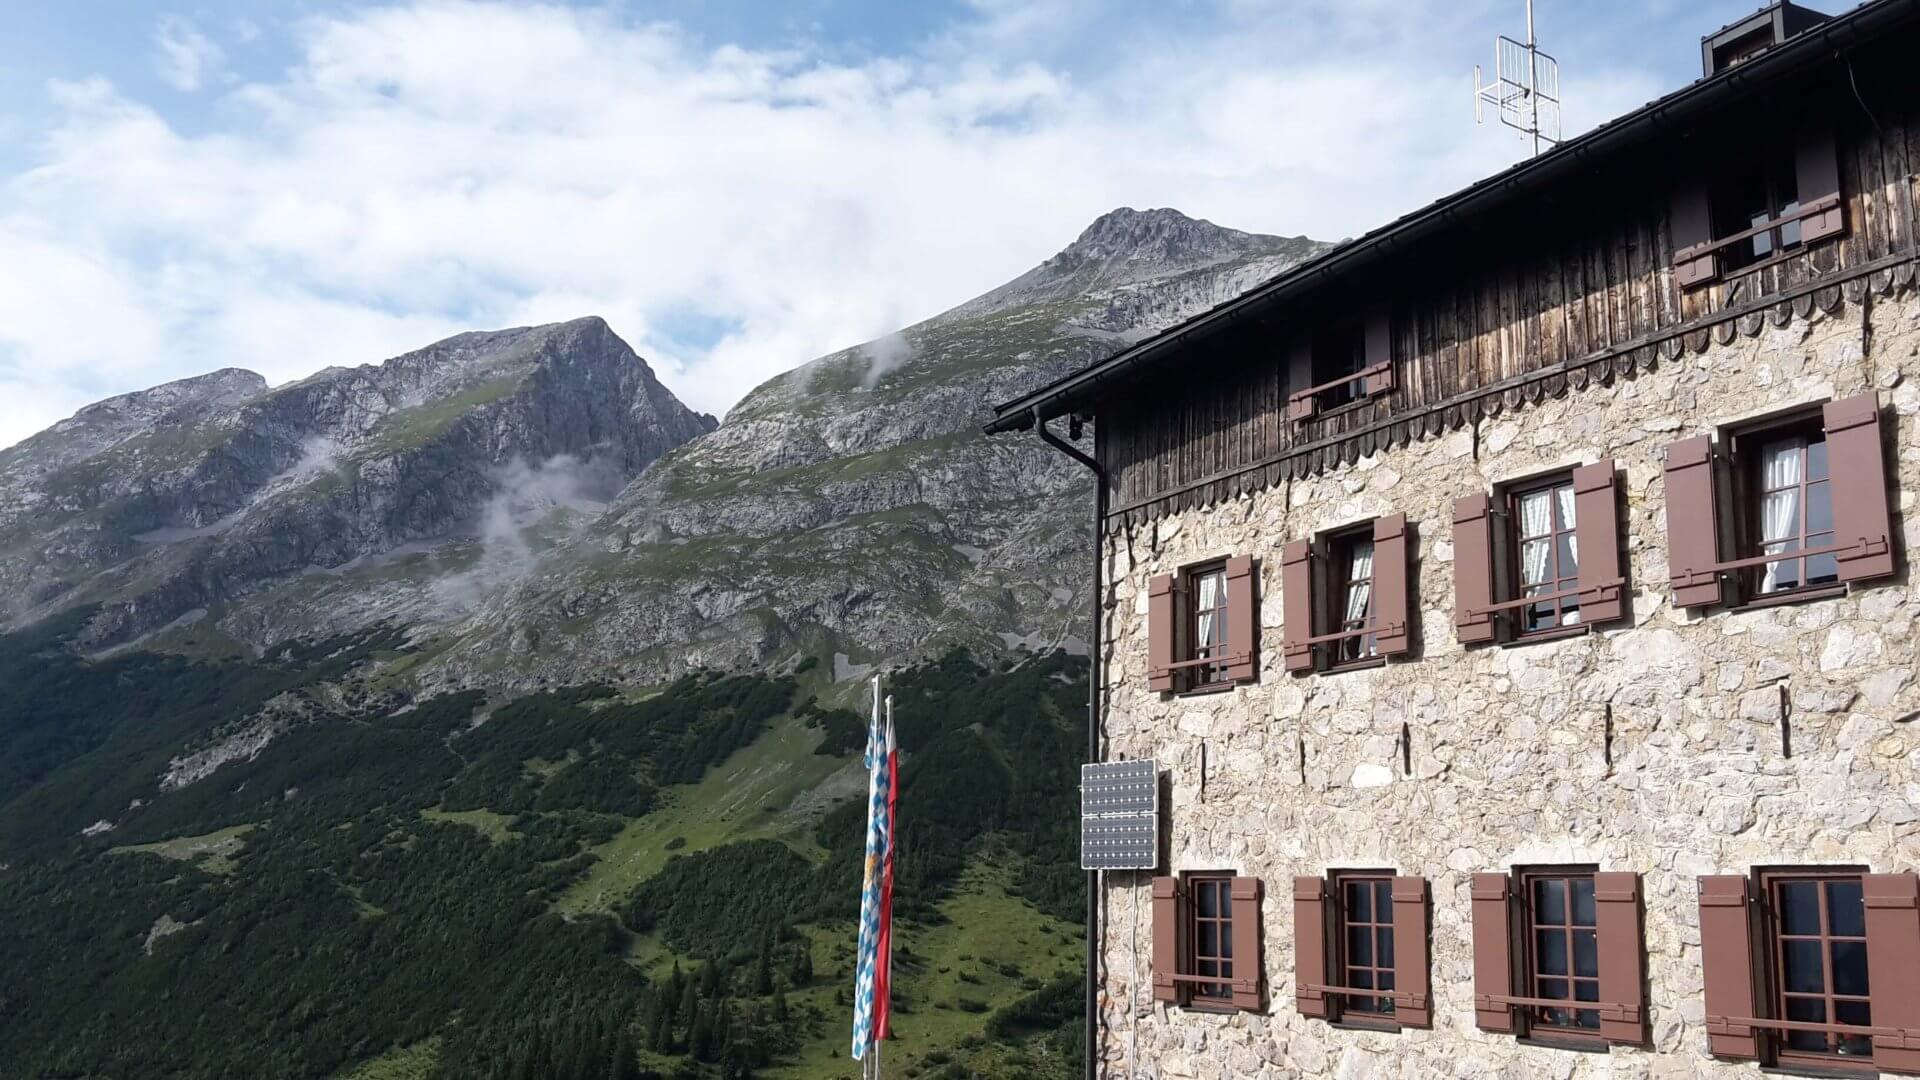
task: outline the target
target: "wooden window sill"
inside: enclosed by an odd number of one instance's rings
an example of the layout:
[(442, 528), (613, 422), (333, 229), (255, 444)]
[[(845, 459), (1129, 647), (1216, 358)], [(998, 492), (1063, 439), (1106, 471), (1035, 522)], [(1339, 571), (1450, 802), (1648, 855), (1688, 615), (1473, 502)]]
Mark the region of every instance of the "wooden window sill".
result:
[(1501, 647), (1506, 648), (1567, 639), (1584, 636), (1592, 631), (1592, 624), (1582, 623), (1573, 625), (1518, 635), (1508, 640), (1499, 643)]
[(1399, 1034), (1404, 1030), (1398, 1022), (1377, 1017), (1366, 1016), (1349, 1019), (1344, 1018), (1329, 1021), (1329, 1026), (1339, 1030), (1366, 1031), (1390, 1034)]
[(1755, 610), (1844, 596), (1847, 592), (1847, 584), (1843, 582), (1832, 584), (1802, 588), (1762, 595), (1728, 607), (1729, 611), (1740, 611)]
[(1611, 1052), (1611, 1044), (1596, 1036), (1590, 1037), (1574, 1033), (1542, 1032), (1519, 1037), (1515, 1040), (1519, 1045), (1550, 1049), (1606, 1055)]
[(1242, 1009), (1227, 1002), (1212, 1002), (1193, 1001), (1179, 1007), (1191, 1012), (1228, 1015), (1243, 1012), (1254, 1012), (1254, 1010)]
[(1318, 674), (1333, 675), (1368, 670), (1386, 666), (1386, 659), (1383, 655), (1331, 666), (1320, 670)]
[(1688, 291), (1717, 284), (1728, 284), (1738, 279), (1757, 272), (1766, 270), (1808, 254), (1830, 243), (1836, 242), (1848, 236), (1848, 231), (1844, 229), (1839, 233), (1810, 242), (1802, 242), (1767, 258), (1730, 269), (1716, 267), (1716, 273), (1712, 277), (1701, 279), (1683, 287)]
[(1880, 1071), (1870, 1063), (1864, 1063), (1858, 1066), (1832, 1066), (1809, 1064), (1790, 1063), (1762, 1065), (1758, 1071), (1766, 1075), (1823, 1078), (1830, 1080), (1857, 1080), (1881, 1076)]
[(1293, 422), (1297, 424), (1305, 424), (1350, 413), (1372, 404), (1378, 400), (1387, 396), (1386, 391), (1374, 394), (1364, 395), (1360, 398), (1328, 409), (1318, 409), (1307, 416), (1296, 418)]
[(1180, 698), (1200, 697), (1230, 692), (1240, 684), (1229, 682), (1196, 687), (1175, 692), (1174, 696)]

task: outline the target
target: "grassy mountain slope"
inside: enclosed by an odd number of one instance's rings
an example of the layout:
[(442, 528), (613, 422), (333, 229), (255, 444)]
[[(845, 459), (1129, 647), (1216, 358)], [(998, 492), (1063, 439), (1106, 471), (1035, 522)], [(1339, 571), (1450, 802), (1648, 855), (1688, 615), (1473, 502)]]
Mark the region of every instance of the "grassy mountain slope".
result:
[[(24, 692), (0, 704), (0, 740), (35, 750), (0, 793), (0, 1057), (28, 1076), (600, 1076), (623, 1049), (635, 1075), (843, 1076), (854, 903), (862, 839), (858, 802), (837, 801), (857, 719), (817, 694), (834, 690), (825, 678), (698, 675), (633, 693), (596, 683), (502, 700), (471, 691), (419, 700), (371, 689), (411, 648), (385, 632), (276, 651), (270, 660), (192, 661), (138, 652), (92, 662), (59, 648), (88, 613), (0, 640), (0, 678)], [(1083, 664), (1060, 653), (995, 672), (956, 654), (895, 680), (908, 762), (901, 875), (900, 1062), (1044, 1077), (1072, 1058), (1071, 1027), (1043, 1010), (1040, 1024), (987, 1034), (996, 1014), (1073, 967), (1075, 879), (1049, 870), (1070, 838), (1075, 703), (1085, 691)], [(194, 782), (158, 791), (154, 780), (188, 749), (288, 695), (313, 703), (289, 731)], [(45, 739), (48, 700), (101, 722), (71, 739)], [(663, 990), (684, 982), (694, 1005), (661, 1024)], [(774, 975), (759, 976), (756, 950), (767, 951)]]

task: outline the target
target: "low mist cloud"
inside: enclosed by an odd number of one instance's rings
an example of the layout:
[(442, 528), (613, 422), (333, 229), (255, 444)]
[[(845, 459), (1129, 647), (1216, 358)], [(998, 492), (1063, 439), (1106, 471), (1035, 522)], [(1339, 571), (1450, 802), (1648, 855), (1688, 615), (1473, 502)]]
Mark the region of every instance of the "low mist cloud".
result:
[(575, 528), (582, 528), (604, 508), (624, 480), (613, 466), (564, 454), (533, 464), (517, 458), (494, 471), (495, 492), (482, 510), (476, 524), (476, 539), (482, 550), (473, 567), (437, 581), (433, 588), (437, 608), (448, 614), (469, 611), (493, 593), (531, 574), (537, 568), (541, 552)]
[(894, 332), (861, 347), (861, 355), (867, 360), (867, 369), (861, 383), (864, 388), (871, 389), (888, 373), (908, 362), (913, 357), (913, 346), (902, 333)]

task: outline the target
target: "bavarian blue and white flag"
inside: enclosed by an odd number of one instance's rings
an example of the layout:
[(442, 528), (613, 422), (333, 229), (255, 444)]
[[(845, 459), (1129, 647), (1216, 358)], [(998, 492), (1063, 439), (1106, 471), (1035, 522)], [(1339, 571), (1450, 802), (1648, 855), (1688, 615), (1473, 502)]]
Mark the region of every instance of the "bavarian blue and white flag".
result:
[(860, 1061), (877, 1041), (878, 988), (882, 978), (880, 971), (883, 958), (879, 955), (882, 931), (890, 916), (884, 892), (886, 863), (891, 841), (891, 825), (888, 802), (892, 784), (891, 770), (893, 762), (890, 728), (882, 728), (879, 679), (874, 680), (874, 702), (865, 759), (870, 772), (869, 816), (856, 963), (856, 979), (851, 1057)]

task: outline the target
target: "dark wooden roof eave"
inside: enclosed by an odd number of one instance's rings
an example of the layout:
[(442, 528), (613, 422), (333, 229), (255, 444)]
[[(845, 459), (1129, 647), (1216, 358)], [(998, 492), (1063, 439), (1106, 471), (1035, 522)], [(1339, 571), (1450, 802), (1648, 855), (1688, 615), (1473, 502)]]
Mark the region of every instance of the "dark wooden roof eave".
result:
[(1822, 24), (1747, 63), (1693, 83), (1541, 155), (1518, 164), (1348, 242), (1306, 260), (1247, 293), (1021, 397), (994, 407), (994, 417), (982, 426), (988, 435), (1030, 429), (1036, 417), (1052, 418), (1074, 410), (1085, 412), (1100, 388), (1135, 369), (1177, 352), (1181, 345), (1206, 338), (1248, 316), (1263, 313), (1307, 289), (1381, 262), (1397, 249), (1472, 217), (1494, 212), (1543, 187), (1736, 104), (1760, 88), (1785, 82), (1836, 59), (1841, 52), (1920, 17), (1920, 0), (1870, 0), (1853, 11)]

